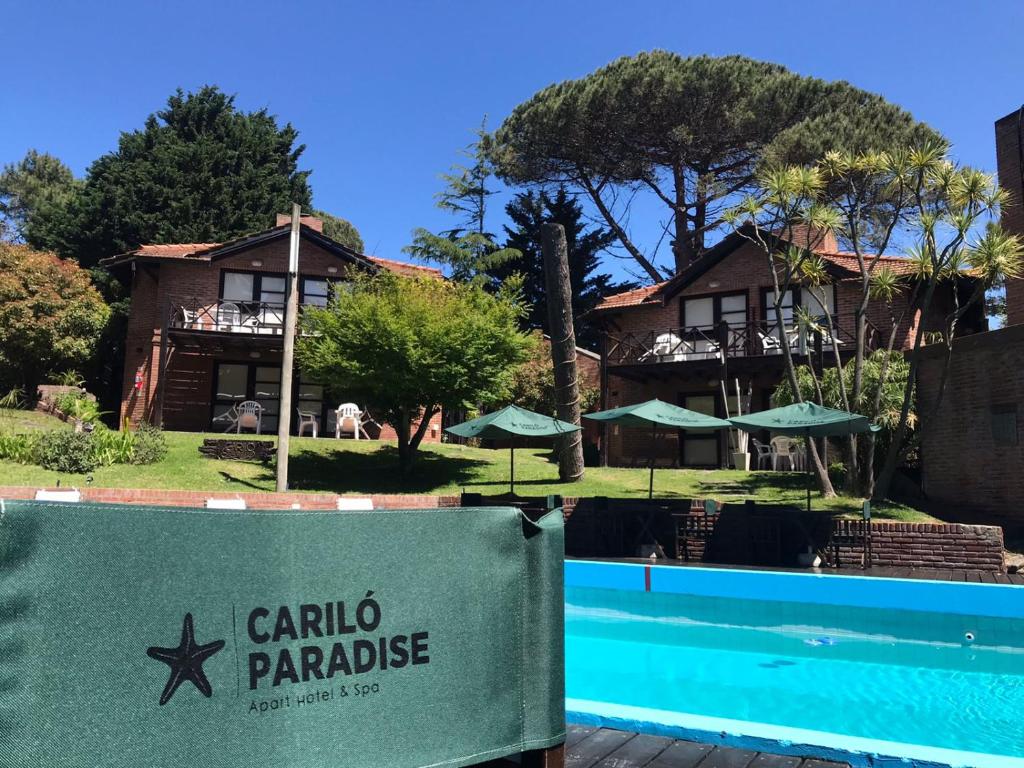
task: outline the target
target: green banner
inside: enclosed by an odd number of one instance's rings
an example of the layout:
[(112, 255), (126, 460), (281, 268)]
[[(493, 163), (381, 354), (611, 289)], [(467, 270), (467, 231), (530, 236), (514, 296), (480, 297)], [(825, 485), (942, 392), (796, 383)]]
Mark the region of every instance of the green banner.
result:
[(291, 768), (462, 766), (513, 753), (555, 745), (564, 739), (562, 511), (532, 523), (511, 507), (364, 512), (240, 511), (7, 501), (0, 517), (0, 767), (118, 768), (287, 766)]

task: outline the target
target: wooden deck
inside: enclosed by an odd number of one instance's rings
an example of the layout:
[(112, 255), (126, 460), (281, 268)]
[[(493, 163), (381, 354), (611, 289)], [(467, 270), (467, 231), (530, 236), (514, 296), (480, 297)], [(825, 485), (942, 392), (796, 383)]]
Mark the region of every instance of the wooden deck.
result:
[(855, 568), (795, 568), (716, 564), (692, 561), (686, 562), (669, 558), (655, 560), (636, 558), (618, 558), (616, 559), (598, 559), (607, 562), (626, 562), (659, 566), (708, 568), (734, 570), (757, 570), (824, 575), (857, 576), (979, 583), (1014, 585), (1024, 586), (1024, 573), (1001, 573), (993, 571), (985, 571), (950, 569), (875, 567), (865, 569)]
[(847, 764), (809, 758), (793, 757), (678, 740), (672, 738), (601, 728), (569, 726), (565, 748), (565, 768), (848, 768)]

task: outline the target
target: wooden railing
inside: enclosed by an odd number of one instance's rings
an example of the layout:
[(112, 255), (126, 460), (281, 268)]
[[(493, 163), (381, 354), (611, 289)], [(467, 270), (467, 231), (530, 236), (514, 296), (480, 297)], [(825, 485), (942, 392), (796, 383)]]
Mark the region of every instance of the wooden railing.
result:
[[(840, 352), (853, 351), (856, 342), (853, 322), (843, 324), (833, 317), (830, 330), (824, 321), (819, 328), (812, 330), (794, 324), (785, 326), (757, 321), (656, 329), (639, 332), (609, 333), (606, 338), (605, 354), (608, 365), (649, 364), (676, 362), (721, 361), (729, 358), (781, 356), (787, 344), (792, 355), (831, 354), (837, 347)], [(869, 326), (866, 341), (869, 352), (875, 346), (877, 332)]]
[(230, 301), (219, 301), (211, 304), (195, 299), (170, 303), (168, 327), (172, 329), (257, 335), (282, 335), (284, 322), (284, 305), (279, 303)]

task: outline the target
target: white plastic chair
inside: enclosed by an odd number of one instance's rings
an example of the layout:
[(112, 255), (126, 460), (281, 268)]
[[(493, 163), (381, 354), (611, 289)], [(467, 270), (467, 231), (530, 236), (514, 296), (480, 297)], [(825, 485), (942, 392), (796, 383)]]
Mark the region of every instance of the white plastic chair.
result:
[(788, 462), (789, 470), (793, 471), (795, 467), (793, 453), (792, 453), (794, 445), (791, 438), (783, 436), (776, 436), (770, 440), (773, 472), (778, 470), (779, 459), (783, 459)]
[(762, 465), (772, 465), (772, 448), (751, 437), (751, 442), (754, 447), (756, 452), (755, 463), (755, 468), (759, 470), (762, 468)]
[(782, 346), (778, 337), (759, 330), (757, 334), (761, 342), (763, 354), (781, 354)]
[(257, 401), (243, 401), (236, 406), (236, 421), (235, 425), (236, 433), (240, 433), (242, 429), (254, 429), (257, 434), (261, 434), (262, 411), (263, 407)]
[(236, 304), (232, 302), (223, 302), (217, 308), (217, 330), (224, 331), (236, 331), (242, 324), (242, 315), (240, 307)]
[(298, 423), (297, 432), (298, 436), (303, 436), (304, 432), (307, 428), (311, 428), (313, 438), (318, 438), (319, 419), (318, 415), (312, 412), (304, 411), (298, 408), (296, 410), (298, 418)]
[[(336, 410), (335, 429), (335, 439), (340, 439), (342, 431), (351, 431), (355, 440), (359, 440), (361, 431), (363, 431), (362, 413), (358, 405), (351, 403), (345, 403), (340, 405)], [(346, 430), (346, 421), (351, 426), (351, 430)]]
[(198, 313), (183, 306), (177, 306), (174, 310), (171, 320), (172, 327), (187, 329), (191, 329), (195, 327)]

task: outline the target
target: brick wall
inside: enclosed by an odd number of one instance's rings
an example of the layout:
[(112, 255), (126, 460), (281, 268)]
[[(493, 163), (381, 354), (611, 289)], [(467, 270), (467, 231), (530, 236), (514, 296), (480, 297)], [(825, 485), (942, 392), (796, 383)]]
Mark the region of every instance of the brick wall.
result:
[[(872, 521), (872, 566), (893, 567), (913, 567), (994, 571), (1005, 571), (1003, 531), (999, 526), (947, 524), (909, 523)], [(846, 548), (840, 548), (840, 564), (860, 565), (861, 552)]]
[[(1001, 223), (1004, 228), (1024, 236), (1024, 179), (1022, 175), (1021, 156), (1024, 145), (1024, 117), (1021, 110), (1016, 110), (995, 122), (995, 135), (999, 185), (1009, 193), (1011, 199), (1001, 212)], [(1024, 323), (1024, 277), (1008, 281), (1006, 292), (1007, 296), (1008, 324)]]
[[(339, 495), (318, 493), (282, 493), (260, 492), (226, 493), (220, 492), (147, 489), (85, 488), (80, 490), (84, 502), (134, 504), (160, 506), (204, 507), (207, 499), (244, 499), (249, 509), (279, 510), (291, 508), (292, 504), (299, 504), (303, 510), (336, 510)], [(372, 498), (375, 509), (406, 509), (452, 507), (459, 507), (459, 496), (395, 494), (374, 494), (357, 498)], [(34, 488), (13, 486), (7, 487), (0, 486), (0, 498), (11, 499), (32, 499), (35, 492)]]
[[(1020, 440), (1020, 422), (1024, 417), (1021, 406), (1024, 396), (1024, 324), (955, 340), (945, 394), (934, 418), (930, 418), (938, 396), (944, 356), (942, 348), (925, 349), (919, 376), (917, 411), (924, 421), (920, 428), (923, 490), (932, 501), (977, 510), (1020, 522), (1024, 520), (1024, 450)], [(993, 432), (994, 420), (1016, 420), (1009, 444), (997, 439)]]

